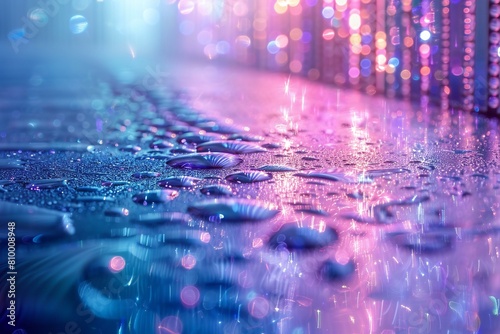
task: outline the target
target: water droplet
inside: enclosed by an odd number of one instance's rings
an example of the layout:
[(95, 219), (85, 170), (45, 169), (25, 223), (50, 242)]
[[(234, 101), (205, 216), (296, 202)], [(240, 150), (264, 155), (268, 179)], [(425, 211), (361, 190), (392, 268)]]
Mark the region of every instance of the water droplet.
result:
[(427, 164), (422, 164), (424, 165), (417, 166), (417, 168), (422, 170), (431, 171), (435, 170), (437, 168), (433, 165)]
[(165, 140), (155, 140), (149, 144), (149, 147), (153, 149), (159, 149), (172, 148), (174, 145), (172, 143)]
[(110, 208), (104, 211), (104, 213), (106, 216), (115, 217), (125, 217), (129, 215), (129, 211), (127, 208), (121, 207), (112, 207), (114, 208)]
[(155, 203), (164, 203), (172, 200), (178, 196), (178, 192), (174, 190), (166, 189), (160, 190), (153, 190), (140, 193), (137, 194), (132, 197), (132, 200), (136, 203), (146, 206)]
[(196, 153), (196, 150), (188, 148), (183, 147), (179, 147), (179, 148), (170, 149), (169, 152), (173, 154), (187, 154)]
[(235, 134), (237, 133), (241, 130), (235, 127), (223, 124), (217, 123), (213, 121), (207, 121), (209, 122), (204, 122), (196, 123), (195, 125), (201, 129), (206, 130), (204, 131), (214, 132), (222, 134)]
[(233, 194), (232, 190), (230, 187), (223, 185), (209, 185), (201, 188), (200, 191), (203, 194), (209, 196), (232, 196)]
[(68, 186), (67, 181), (67, 179), (45, 179), (43, 180), (38, 180), (29, 182), (25, 187), (28, 189), (33, 190), (49, 189), (53, 189), (61, 187), (66, 187)]
[(108, 187), (121, 186), (125, 186), (130, 184), (130, 182), (126, 181), (103, 181), (101, 182), (102, 186)]
[(323, 280), (330, 281), (335, 281), (344, 279), (350, 276), (355, 270), (355, 266), (353, 261), (350, 261), (345, 264), (342, 264), (332, 260), (328, 260), (321, 266), (320, 271), (320, 276)]
[(230, 154), (224, 153), (196, 153), (174, 158), (167, 161), (168, 165), (174, 168), (189, 169), (203, 169), (226, 168), (233, 167), (241, 163), (242, 159)]
[(202, 135), (195, 133), (190, 132), (181, 135), (177, 138), (177, 142), (185, 144), (201, 144), (206, 142), (215, 141), (222, 138), (219, 137), (221, 136), (210, 135), (204, 134), (206, 135)]
[(338, 238), (337, 232), (334, 229), (327, 227), (322, 231), (308, 227), (299, 227), (294, 224), (285, 224), (269, 239), (269, 246), (273, 249), (278, 249), (285, 248), (289, 250), (309, 250), (321, 248), (328, 246), (334, 243)]
[(141, 147), (133, 145), (127, 145), (125, 146), (120, 148), (120, 151), (135, 153), (141, 151)]
[(368, 170), (365, 172), (365, 176), (369, 178), (375, 178), (384, 176), (388, 176), (393, 174), (406, 173), (410, 173), (411, 171), (407, 169), (401, 168), (390, 168), (388, 169), (374, 169)]
[(273, 218), (279, 211), (269, 204), (265, 204), (260, 202), (240, 199), (217, 199), (212, 201), (205, 201), (193, 204), (188, 207), (188, 212), (193, 215), (202, 217), (214, 222), (227, 221), (234, 222), (257, 221)]
[(351, 193), (348, 193), (347, 196), (353, 199), (355, 199), (360, 200), (364, 198), (364, 194), (360, 191), (358, 190)]
[(231, 174), (230, 174), (226, 176), (226, 180), (230, 182), (237, 183), (249, 183), (260, 182), (270, 180), (272, 179), (272, 174), (259, 171), (243, 171)]
[(455, 182), (459, 182), (463, 179), (459, 176), (445, 176), (441, 177), (441, 180), (450, 180)]
[(153, 178), (157, 177), (161, 175), (161, 173), (149, 171), (144, 171), (142, 172), (138, 172), (131, 175), (135, 178), (141, 179), (152, 178)]
[(0, 158), (0, 169), (23, 169), (25, 168), (24, 164), (26, 164), (22, 161), (17, 159), (10, 159)]
[(451, 151), (456, 154), (460, 154), (458, 155), (469, 153), (474, 151), (471, 150), (458, 149)]
[(165, 188), (170, 187), (192, 187), (196, 185), (197, 183), (201, 181), (201, 179), (193, 177), (185, 176), (181, 176), (177, 177), (173, 176), (174, 177), (169, 177), (165, 179), (158, 181), (158, 185)]
[(15, 222), (15, 232), (16, 238), (20, 238), (40, 236), (53, 236), (72, 235), (75, 231), (72, 221), (69, 214), (52, 210), (45, 209), (30, 205), (24, 205), (0, 201), (0, 226), (6, 227), (0, 231), (0, 238), (7, 238), (8, 232), (7, 226), (8, 222)]
[(277, 172), (285, 172), (296, 171), (296, 169), (295, 168), (283, 165), (264, 165), (256, 169), (262, 171)]
[(217, 152), (237, 154), (244, 154), (264, 152), (268, 151), (264, 148), (255, 144), (236, 141), (213, 141), (209, 142), (203, 143), (197, 146), (197, 152)]
[(305, 161), (319, 161), (319, 159), (314, 157), (307, 156), (300, 158)]
[(245, 134), (233, 134), (228, 137), (229, 140), (238, 140), (250, 142), (259, 142), (263, 140), (264, 140), (264, 138), (260, 136), (256, 136)]
[(178, 212), (162, 212), (158, 213), (152, 213), (142, 214), (132, 220), (135, 223), (148, 226), (154, 226), (168, 224), (183, 224), (188, 225), (192, 220), (190, 216), (186, 214)]
[(277, 143), (264, 143), (266, 144), (262, 144), (261, 147), (263, 147), (267, 149), (277, 149), (281, 147), (281, 144)]
[(448, 233), (434, 232), (417, 233), (405, 232), (394, 232), (385, 234), (387, 238), (397, 245), (420, 254), (429, 254), (442, 253), (440, 252), (451, 250), (453, 246), (453, 240)]
[(97, 192), (101, 190), (101, 188), (96, 186), (81, 186), (76, 188), (76, 191), (83, 192)]
[(315, 178), (324, 180), (344, 182), (347, 183), (368, 183), (372, 182), (370, 179), (364, 176), (347, 175), (347, 174), (341, 171), (334, 169), (331, 170), (319, 171), (303, 172), (297, 173), (293, 175), (306, 178)]
[(304, 207), (302, 208), (296, 208), (294, 211), (303, 213), (308, 214), (322, 216), (329, 216), (329, 214), (327, 212), (317, 208), (311, 207)]
[(488, 175), (477, 173), (473, 173), (475, 174), (471, 174), (471, 178), (472, 177), (483, 179), (487, 179), (489, 178)]
[(197, 130), (192, 127), (184, 125), (176, 124), (169, 126), (166, 129), (176, 134), (179, 134), (191, 132)]
[(107, 196), (80, 196), (76, 198), (75, 201), (80, 202), (114, 202), (115, 200), (115, 198)]

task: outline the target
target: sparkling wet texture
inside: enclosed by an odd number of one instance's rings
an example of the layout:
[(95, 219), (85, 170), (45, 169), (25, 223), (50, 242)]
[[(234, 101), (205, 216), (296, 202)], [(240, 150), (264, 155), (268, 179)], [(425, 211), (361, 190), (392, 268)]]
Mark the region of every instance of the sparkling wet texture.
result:
[[(499, 251), (499, 150), (498, 121), (476, 115), (366, 96), (278, 74), (268, 74), (198, 65), (180, 67), (172, 72), (171, 82), (145, 87), (142, 83), (147, 71), (114, 63), (107, 73), (62, 62), (7, 69), (7, 73), (20, 81), (0, 92), (0, 228), (1, 246), (6, 246), (7, 221), (16, 221), (17, 269), (17, 327), (31, 333), (62, 333), (69, 322), (84, 333), (348, 333), (494, 333), (500, 326), (498, 311), (500, 292)], [(25, 84), (34, 73), (47, 79), (37, 86)], [(6, 278), (6, 261), (1, 261), (1, 288), (4, 293)], [(135, 81), (123, 81), (124, 70), (135, 74)], [(2, 258), (7, 258), (6, 247), (2, 247)]]

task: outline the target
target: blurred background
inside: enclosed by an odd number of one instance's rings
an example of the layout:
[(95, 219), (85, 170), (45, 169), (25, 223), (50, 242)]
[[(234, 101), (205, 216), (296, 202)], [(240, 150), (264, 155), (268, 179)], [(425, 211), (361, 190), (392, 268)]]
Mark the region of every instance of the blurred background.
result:
[(192, 57), (225, 64), (234, 63), (261, 69), (293, 73), (315, 80), (356, 89), (370, 95), (381, 94), (391, 97), (431, 100), (447, 109), (451, 105), (467, 110), (496, 112), (500, 104), (498, 98), (499, 77), (498, 58), (500, 10), (494, 1), (448, 0), (185, 0), (8, 0), (3, 2), (0, 24), (2, 55), (10, 57), (45, 53), (62, 56), (73, 54), (104, 59), (115, 57), (122, 59), (169, 59), (173, 56)]

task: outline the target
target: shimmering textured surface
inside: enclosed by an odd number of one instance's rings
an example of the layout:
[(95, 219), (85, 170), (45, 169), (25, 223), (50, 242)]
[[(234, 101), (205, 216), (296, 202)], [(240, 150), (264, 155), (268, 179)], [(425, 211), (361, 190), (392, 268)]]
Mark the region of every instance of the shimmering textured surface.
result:
[[(498, 121), (454, 110), (437, 111), (426, 105), (384, 100), (305, 81), (297, 77), (177, 62), (171, 73), (174, 85), (143, 86), (140, 68), (114, 61), (108, 74), (102, 67), (91, 76), (85, 74), (93, 69), (72, 62), (51, 65), (39, 62), (5, 70), (28, 79), (36, 68), (46, 80), (43, 86), (16, 86), (0, 91), (0, 132), (3, 136), (0, 145), (0, 228), (8, 221), (16, 221), (19, 234), (17, 242), (17, 324), (28, 333), (60, 333), (70, 324), (85, 334), (112, 333), (162, 334), (176, 331), (186, 333), (427, 333), (495, 333), (498, 328), (500, 222), (498, 218), (499, 203), (500, 143)], [(233, 138), (258, 138), (267, 151), (253, 154), (193, 153), (196, 143), (177, 140), (185, 132), (203, 134), (210, 128), (210, 133), (239, 131)], [(234, 183), (229, 180), (240, 173), (273, 175), (264, 182)], [(162, 188), (160, 180), (194, 180), (192, 187)], [(1, 261), (1, 308), (5, 308), (6, 261)], [(124, 84), (116, 80), (125, 69), (137, 75), (136, 82)], [(154, 149), (149, 145), (159, 139), (166, 142)], [(182, 10), (189, 11), (189, 2), (182, 2)], [(1, 256), (8, 256), (3, 246)]]

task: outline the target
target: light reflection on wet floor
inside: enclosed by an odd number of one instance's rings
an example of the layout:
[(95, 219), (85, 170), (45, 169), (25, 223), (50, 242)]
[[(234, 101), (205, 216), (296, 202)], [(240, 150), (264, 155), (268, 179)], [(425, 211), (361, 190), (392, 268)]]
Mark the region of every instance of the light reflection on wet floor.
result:
[[(456, 111), (438, 111), (378, 97), (369, 97), (287, 76), (191, 64), (172, 70), (171, 85), (141, 86), (143, 74), (136, 67), (136, 83), (113, 81), (102, 75), (83, 76), (85, 69), (73, 67), (58, 79), (52, 72), (37, 74), (47, 79), (37, 86), (27, 86), (31, 68), (21, 73), (19, 86), (10, 86), (0, 94), (0, 205), (1, 239), (6, 237), (8, 221), (16, 221), (17, 253), (17, 324), (28, 333), (56, 333), (80, 330), (84, 333), (384, 333), (494, 333), (499, 326), (500, 277), (496, 268), (498, 257), (498, 121)], [(119, 79), (124, 68), (117, 65), (110, 70)]]

